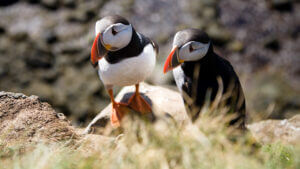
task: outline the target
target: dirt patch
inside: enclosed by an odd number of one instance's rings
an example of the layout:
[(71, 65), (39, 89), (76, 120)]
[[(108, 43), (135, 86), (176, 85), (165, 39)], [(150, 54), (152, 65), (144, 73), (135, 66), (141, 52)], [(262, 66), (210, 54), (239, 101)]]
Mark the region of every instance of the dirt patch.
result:
[(19, 93), (0, 92), (0, 138), (1, 144), (13, 144), (17, 142), (38, 142), (43, 141), (47, 142), (52, 141), (66, 141), (78, 138), (78, 136), (75, 132), (75, 128), (70, 125), (69, 121), (67, 121), (65, 116), (61, 113), (57, 113), (48, 103), (41, 102), (37, 96), (31, 96), (29, 97)]

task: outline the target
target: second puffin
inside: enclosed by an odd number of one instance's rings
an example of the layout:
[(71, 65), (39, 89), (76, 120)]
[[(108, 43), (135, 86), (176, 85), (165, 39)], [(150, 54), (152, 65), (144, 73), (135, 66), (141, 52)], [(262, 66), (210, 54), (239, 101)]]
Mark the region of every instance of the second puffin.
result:
[(239, 127), (244, 128), (245, 118), (245, 99), (241, 85), (238, 77), (229, 61), (221, 57), (214, 52), (212, 43), (208, 35), (204, 32), (198, 29), (186, 29), (176, 33), (173, 42), (173, 48), (165, 63), (164, 69), (164, 73), (173, 70), (173, 75), (177, 86), (182, 95), (188, 113), (193, 121), (197, 119), (201, 111), (206, 102), (212, 104), (218, 96), (218, 93), (222, 91), (219, 105), (225, 104), (225, 106), (229, 108), (227, 112), (236, 112), (238, 116), (230, 121), (230, 124), (238, 124)]
[[(128, 106), (134, 110), (143, 114), (152, 112), (151, 107), (144, 98), (142, 98), (139, 92), (139, 83), (145, 80), (145, 78), (154, 70), (156, 59), (158, 52), (158, 48), (152, 40), (135, 31), (131, 24), (123, 17), (116, 15), (107, 16), (96, 22), (95, 30), (96, 36), (91, 51), (91, 63), (98, 69), (98, 73), (110, 96), (112, 104), (111, 124), (114, 126), (120, 126), (121, 119), (128, 110)], [(127, 103), (119, 103), (114, 100), (113, 91), (113, 85), (122, 86), (135, 85), (136, 91)]]

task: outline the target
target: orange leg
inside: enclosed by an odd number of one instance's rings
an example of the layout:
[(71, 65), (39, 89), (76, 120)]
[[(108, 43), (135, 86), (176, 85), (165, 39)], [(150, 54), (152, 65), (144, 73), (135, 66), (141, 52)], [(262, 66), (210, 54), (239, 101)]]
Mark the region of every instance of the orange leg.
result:
[(135, 85), (136, 89), (135, 93), (133, 94), (129, 100), (128, 105), (129, 103), (129, 107), (136, 111), (141, 113), (142, 114), (151, 113), (152, 111), (151, 107), (145, 99), (140, 95), (139, 90), (139, 84), (137, 84)]
[(124, 115), (128, 112), (130, 111), (127, 106), (129, 106), (123, 103), (119, 103), (114, 100), (113, 91), (113, 89), (108, 89), (108, 93), (109, 93), (112, 104), (112, 108), (111, 121), (112, 126), (117, 127), (121, 126), (120, 125), (121, 120)]

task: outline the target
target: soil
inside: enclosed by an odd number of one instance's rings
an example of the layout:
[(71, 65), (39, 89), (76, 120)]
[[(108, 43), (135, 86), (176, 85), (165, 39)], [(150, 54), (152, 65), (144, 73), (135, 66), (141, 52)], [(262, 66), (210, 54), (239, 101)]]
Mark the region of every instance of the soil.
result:
[(41, 100), (36, 96), (31, 96), (29, 97), (19, 93), (0, 92), (0, 136), (2, 144), (8, 145), (13, 144), (20, 142), (20, 143), (37, 142), (45, 141), (46, 142), (67, 141), (78, 138), (78, 136), (75, 132), (75, 128), (70, 125), (70, 123), (62, 113), (58, 113), (47, 103), (39, 101)]

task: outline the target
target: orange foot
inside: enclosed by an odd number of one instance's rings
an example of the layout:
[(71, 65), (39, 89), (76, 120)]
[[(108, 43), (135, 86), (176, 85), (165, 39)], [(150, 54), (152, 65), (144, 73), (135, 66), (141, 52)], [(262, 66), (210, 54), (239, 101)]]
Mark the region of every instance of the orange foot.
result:
[(136, 92), (136, 93), (133, 94), (129, 100), (128, 105), (129, 103), (129, 107), (136, 111), (142, 113), (140, 114), (145, 114), (153, 112), (152, 111), (151, 107), (148, 103), (140, 94)]
[(111, 125), (114, 127), (120, 127), (120, 123), (122, 118), (123, 118), (126, 113), (130, 112), (130, 109), (129, 109), (127, 104), (121, 103), (114, 102), (116, 103), (112, 103), (112, 108), (111, 121)]

